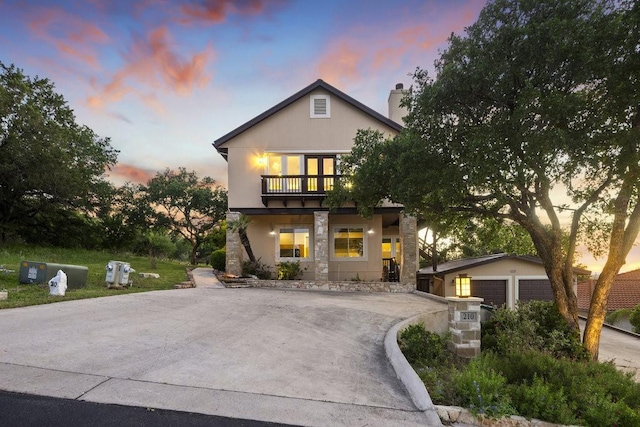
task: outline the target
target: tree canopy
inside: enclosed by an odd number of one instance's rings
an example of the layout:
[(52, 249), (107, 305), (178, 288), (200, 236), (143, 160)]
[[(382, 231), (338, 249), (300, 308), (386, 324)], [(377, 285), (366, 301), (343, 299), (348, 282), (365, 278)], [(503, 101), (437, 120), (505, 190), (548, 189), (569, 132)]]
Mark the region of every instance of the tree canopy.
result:
[(573, 259), (581, 237), (588, 240), (596, 229), (606, 236), (607, 261), (595, 287), (584, 340), (585, 347), (597, 358), (600, 334), (612, 281), (622, 265), (640, 230), (640, 110), (639, 75), (640, 5), (632, 1), (600, 0), (492, 0), (484, 7), (476, 23), (466, 29), (464, 36), (451, 35), (449, 44), (435, 64), (435, 79), (422, 69), (415, 71), (415, 82), (406, 101), (409, 111), (402, 134), (390, 140), (373, 131), (362, 131), (356, 136), (354, 150), (343, 160), (342, 173), (350, 175), (350, 188), (343, 188), (366, 215), (383, 198), (404, 204), (407, 209), (435, 219), (484, 218), (506, 219), (521, 225), (529, 234), (551, 282), (557, 307), (571, 326), (578, 331), (577, 299), (573, 289)]
[(70, 211), (92, 211), (94, 196), (105, 182), (104, 176), (105, 170), (115, 164), (118, 151), (112, 148), (108, 138), (99, 138), (90, 128), (77, 124), (72, 110), (62, 96), (54, 91), (54, 84), (46, 78), (30, 78), (13, 65), (7, 66), (0, 62), (0, 230), (3, 239), (8, 235), (18, 233), (26, 227), (46, 228), (46, 218)]
[(158, 228), (167, 227), (187, 240), (191, 246), (190, 262), (195, 265), (198, 249), (204, 241), (208, 232), (216, 226), (220, 226), (226, 215), (227, 207), (227, 192), (215, 183), (213, 179), (209, 177), (199, 178), (194, 171), (189, 172), (184, 168), (180, 168), (177, 172), (167, 169), (163, 173), (159, 173), (140, 189), (145, 194), (140, 200), (142, 206), (150, 209), (143, 215), (150, 219), (153, 225)]

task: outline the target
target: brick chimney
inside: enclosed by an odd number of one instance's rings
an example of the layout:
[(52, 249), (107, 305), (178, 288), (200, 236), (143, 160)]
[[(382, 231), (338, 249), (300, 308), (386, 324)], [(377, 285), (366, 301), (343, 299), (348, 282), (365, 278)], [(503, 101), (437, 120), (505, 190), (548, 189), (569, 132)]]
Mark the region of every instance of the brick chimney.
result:
[(407, 115), (408, 111), (406, 107), (401, 107), (400, 103), (403, 98), (409, 91), (405, 90), (402, 83), (397, 83), (394, 90), (391, 90), (388, 100), (388, 106), (389, 110), (388, 114), (388, 118), (404, 126), (403, 117)]

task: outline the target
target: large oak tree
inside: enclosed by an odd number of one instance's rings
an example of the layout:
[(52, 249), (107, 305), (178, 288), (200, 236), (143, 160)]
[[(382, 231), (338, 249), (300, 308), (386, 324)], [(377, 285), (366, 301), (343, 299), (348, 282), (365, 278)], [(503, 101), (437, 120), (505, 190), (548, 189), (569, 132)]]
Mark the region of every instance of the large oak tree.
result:
[(2, 239), (9, 235), (20, 234), (21, 227), (46, 227), (49, 222), (47, 217), (62, 212), (88, 212), (93, 210), (94, 196), (100, 193), (105, 183), (105, 170), (115, 164), (118, 152), (112, 148), (108, 138), (99, 138), (90, 128), (77, 124), (73, 112), (61, 95), (55, 92), (53, 83), (45, 78), (30, 78), (13, 65), (8, 66), (0, 62), (0, 232)]
[(640, 230), (640, 95), (638, 78), (640, 74), (640, 6), (635, 1), (593, 0), (490, 0), (475, 23), (465, 30), (465, 36), (453, 35), (435, 65), (435, 79), (419, 68), (407, 103), (411, 113), (405, 119), (406, 129), (392, 141), (373, 131), (360, 131), (352, 153), (344, 158), (342, 172), (351, 175), (349, 192), (365, 213), (384, 198), (404, 204), (408, 209), (439, 218), (455, 217), (508, 219), (521, 225), (529, 234), (549, 276), (558, 308), (567, 321), (578, 332), (578, 314), (572, 267), (577, 245), (582, 241), (590, 242), (597, 233), (606, 236), (606, 262), (595, 286), (584, 337), (584, 346), (596, 359), (609, 290)]
[(190, 172), (183, 168), (179, 168), (177, 172), (167, 168), (163, 173), (159, 173), (140, 189), (143, 195), (138, 202), (145, 212), (144, 216), (157, 228), (165, 227), (180, 235), (191, 244), (190, 263), (196, 264), (198, 250), (205, 240), (207, 233), (216, 227), (220, 226), (225, 217), (228, 207), (226, 190), (216, 184), (214, 180), (209, 177), (199, 178), (195, 172)]

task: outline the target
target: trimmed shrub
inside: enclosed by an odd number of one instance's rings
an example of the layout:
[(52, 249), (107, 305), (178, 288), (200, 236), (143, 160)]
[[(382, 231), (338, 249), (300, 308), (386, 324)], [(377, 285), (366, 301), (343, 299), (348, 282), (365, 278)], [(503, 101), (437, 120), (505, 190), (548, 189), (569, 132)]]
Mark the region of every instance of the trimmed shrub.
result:
[(285, 261), (277, 264), (277, 280), (294, 280), (300, 278), (306, 269), (301, 267), (300, 261), (291, 262)]
[(220, 271), (224, 271), (226, 267), (226, 249), (219, 249), (211, 253), (210, 260), (210, 264), (213, 269)]
[(450, 357), (450, 353), (447, 349), (447, 343), (451, 334), (440, 335), (426, 330), (423, 324), (416, 324), (408, 326), (400, 332), (398, 342), (400, 348), (407, 360), (411, 364), (418, 364), (426, 366), (437, 366), (446, 362)]

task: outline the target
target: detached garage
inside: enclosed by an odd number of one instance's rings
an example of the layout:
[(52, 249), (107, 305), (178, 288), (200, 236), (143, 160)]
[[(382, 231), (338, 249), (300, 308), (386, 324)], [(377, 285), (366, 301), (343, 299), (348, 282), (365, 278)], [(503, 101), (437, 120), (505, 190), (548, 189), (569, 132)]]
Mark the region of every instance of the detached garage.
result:
[[(536, 257), (511, 255), (502, 253), (472, 258), (455, 260), (440, 264), (436, 268), (430, 267), (419, 270), (417, 274), (417, 290), (427, 292), (446, 297), (455, 296), (455, 278), (460, 275), (467, 275), (471, 280), (471, 296), (483, 298), (485, 304), (492, 305), (498, 307), (504, 305), (514, 309), (517, 301), (541, 300), (546, 301), (553, 300), (553, 292), (541, 260)], [(574, 269), (574, 274), (589, 275), (590, 271), (579, 269)]]
[(472, 277), (471, 284), (471, 291), (473, 296), (483, 298), (484, 300), (484, 304), (490, 305), (498, 307), (501, 306), (507, 302), (507, 290), (508, 280), (474, 280)]
[(518, 281), (519, 299), (521, 301), (539, 300), (544, 301), (552, 301), (554, 298), (550, 281), (547, 279), (523, 279)]

